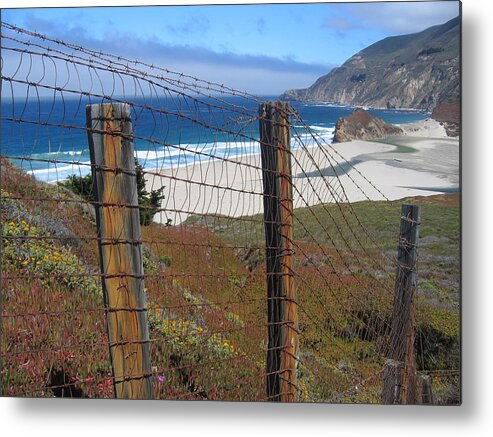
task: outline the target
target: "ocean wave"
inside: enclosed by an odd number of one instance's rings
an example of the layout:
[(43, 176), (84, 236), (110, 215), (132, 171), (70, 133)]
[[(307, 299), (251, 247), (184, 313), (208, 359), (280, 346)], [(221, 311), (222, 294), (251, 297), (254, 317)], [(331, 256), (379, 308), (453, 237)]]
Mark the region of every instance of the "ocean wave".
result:
[[(148, 150), (135, 150), (134, 155), (145, 169), (164, 169), (174, 167), (185, 166), (223, 159), (236, 159), (243, 156), (259, 155), (261, 151), (259, 141), (243, 141), (239, 142), (229, 141), (219, 141), (215, 142), (192, 144), (178, 144), (170, 146), (164, 146), (160, 149)], [(80, 151), (49, 152), (30, 156), (35, 157), (56, 160), (57, 156), (64, 163), (48, 162), (39, 162), (38, 168), (30, 168), (25, 170), (37, 179), (46, 182), (57, 182), (65, 180), (72, 174), (83, 176), (91, 172), (91, 165), (88, 159), (88, 150)], [(301, 133), (292, 137), (291, 146), (292, 151), (303, 147), (312, 147), (318, 144), (317, 139), (329, 140), (333, 138), (334, 128), (314, 125), (309, 127), (310, 131), (305, 130)], [(63, 159), (62, 156), (79, 156), (80, 160), (75, 159), (70, 163)]]
[(333, 140), (335, 129), (335, 127), (325, 127), (321, 126), (311, 125), (309, 127), (312, 133), (307, 133), (307, 136), (303, 136), (301, 139), (308, 142), (307, 146), (312, 146), (316, 145), (314, 140), (311, 134), (314, 134), (315, 138), (321, 139), (321, 140), (330, 142)]
[(27, 171), (30, 174), (35, 175), (39, 175), (48, 173), (53, 172), (64, 172), (75, 168), (79, 169), (80, 168), (87, 167), (89, 170), (92, 164), (88, 161), (84, 162), (75, 162), (72, 164), (59, 166), (55, 163), (50, 163), (50, 166), (48, 168), (34, 169)]
[(71, 175), (84, 176), (90, 173), (91, 169), (91, 164), (88, 160), (83, 162), (74, 162), (73, 164), (65, 165), (66, 164), (60, 166), (55, 163), (49, 163), (47, 168), (24, 170), (29, 174), (33, 175), (38, 180), (49, 183), (61, 182), (67, 179)]
[(339, 104), (331, 103), (327, 102), (327, 103), (320, 102), (320, 103), (308, 105), (309, 106), (319, 107), (336, 108), (340, 108), (344, 109), (351, 108), (355, 108), (354, 106), (348, 105)]
[(327, 135), (332, 134), (332, 136), (335, 130), (335, 127), (330, 127), (314, 125), (310, 125), (309, 127), (310, 129), (315, 131), (318, 133), (323, 133)]
[[(135, 150), (134, 155), (145, 169), (152, 169), (156, 168), (161, 169), (180, 166), (184, 166), (196, 163), (198, 164), (209, 160), (224, 159), (231, 159), (243, 156), (260, 154), (260, 146), (258, 142), (251, 141), (249, 142), (223, 142), (192, 144), (184, 144), (164, 147), (160, 150)], [(46, 182), (59, 182), (67, 179), (70, 175), (75, 174), (79, 176), (83, 176), (91, 172), (91, 165), (90, 161), (81, 159), (82, 160), (75, 160), (71, 163), (64, 162), (62, 163), (50, 162), (44, 163), (41, 161), (38, 165), (45, 165), (41, 168), (25, 168), (26, 172), (36, 177), (36, 179)], [(56, 161), (57, 155), (49, 152), (50, 158)], [(38, 159), (42, 159), (42, 155), (49, 155), (47, 154), (37, 154)], [(83, 152), (75, 153), (80, 156)]]
[(231, 154), (231, 152), (238, 152), (238, 150), (243, 150), (246, 154), (259, 153), (259, 143), (252, 141), (250, 142), (219, 142), (209, 143), (187, 144), (181, 144), (166, 146), (161, 150), (135, 150), (135, 157), (140, 161), (146, 162), (167, 159), (172, 159), (179, 156), (186, 155), (192, 155), (208, 157), (207, 155), (217, 155), (221, 157), (227, 156)]
[(84, 153), (88, 154), (90, 153), (86, 150), (73, 150), (69, 151), (58, 151), (48, 152), (36, 153), (31, 155), (31, 158), (41, 158), (45, 157), (62, 156), (79, 156), (83, 154)]
[[(308, 129), (314, 133), (315, 133), (320, 136), (333, 136), (335, 130), (335, 126), (328, 126), (321, 124), (313, 124), (308, 126), (307, 127)], [(295, 125), (294, 128), (297, 129), (306, 131), (306, 127), (304, 126), (299, 125)], [(295, 131), (297, 132), (297, 136), (302, 136), (307, 134), (300, 131)]]

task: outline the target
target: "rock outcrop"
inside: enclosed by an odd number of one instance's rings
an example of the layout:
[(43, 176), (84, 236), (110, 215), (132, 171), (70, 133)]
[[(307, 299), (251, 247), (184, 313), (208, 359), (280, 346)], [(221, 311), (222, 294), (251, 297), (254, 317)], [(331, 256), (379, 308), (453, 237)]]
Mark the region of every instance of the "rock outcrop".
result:
[(460, 115), (460, 104), (458, 100), (454, 102), (447, 102), (440, 104), (434, 108), (432, 113), (431, 118), (439, 122), (444, 127), (446, 131), (448, 136), (453, 137), (457, 137), (460, 133), (460, 122), (461, 124)]
[(313, 85), (306, 89), (292, 90), (287, 91), (280, 97), (284, 99), (311, 102), (328, 102), (352, 106), (366, 106), (378, 108), (420, 108), (430, 110), (442, 102), (459, 99), (460, 91), (460, 65), (459, 60), (460, 38), (460, 19), (457, 17), (444, 24), (431, 27), (419, 33), (385, 38), (354, 55), (340, 67), (334, 69), (326, 75), (319, 78)]
[(387, 137), (393, 135), (398, 135), (403, 133), (402, 129), (386, 122), (379, 118), (360, 108), (357, 108), (353, 113), (346, 117), (340, 118), (336, 124), (333, 142), (344, 142), (357, 139), (364, 140), (369, 140)]

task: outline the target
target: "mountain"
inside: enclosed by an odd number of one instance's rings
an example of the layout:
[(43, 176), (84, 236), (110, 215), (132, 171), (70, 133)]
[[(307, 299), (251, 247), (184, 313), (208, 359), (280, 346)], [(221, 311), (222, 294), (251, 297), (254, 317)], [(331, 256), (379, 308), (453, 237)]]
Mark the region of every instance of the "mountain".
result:
[(347, 105), (394, 108), (414, 108), (431, 109), (440, 103), (460, 99), (460, 18), (456, 17), (444, 24), (431, 27), (421, 32), (407, 35), (388, 37), (368, 47), (354, 55), (341, 66), (321, 77), (307, 89), (289, 90), (282, 94), (281, 99), (311, 102), (328, 102)]

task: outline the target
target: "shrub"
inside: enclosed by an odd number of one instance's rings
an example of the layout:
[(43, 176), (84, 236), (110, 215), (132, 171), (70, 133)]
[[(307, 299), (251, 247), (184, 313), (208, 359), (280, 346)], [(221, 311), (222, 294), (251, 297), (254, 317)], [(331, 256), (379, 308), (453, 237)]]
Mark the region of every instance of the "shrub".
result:
[(65, 181), (58, 183), (62, 186), (70, 190), (83, 198), (88, 201), (94, 201), (93, 187), (92, 174), (90, 173), (85, 176), (69, 175)]
[(159, 260), (164, 266), (169, 267), (171, 266), (172, 260), (170, 256), (168, 255), (161, 255), (160, 257), (159, 255)]
[[(147, 226), (151, 223), (154, 216), (159, 208), (164, 197), (163, 192), (164, 186), (156, 190), (152, 190), (148, 193), (145, 186), (145, 180), (143, 168), (136, 158), (135, 163), (135, 167), (137, 183), (137, 189), (139, 209), (140, 223), (143, 226)], [(93, 178), (91, 173), (85, 176), (70, 175), (64, 182), (60, 182), (59, 185), (63, 186), (88, 201), (94, 201), (95, 197), (93, 189)]]
[[(98, 280), (92, 276), (89, 270), (81, 261), (75, 253), (65, 246), (57, 244), (55, 238), (50, 240), (51, 234), (25, 221), (11, 220), (2, 224), (3, 248), (3, 255), (17, 268), (26, 275), (32, 275), (36, 274), (56, 276), (58, 281), (73, 291), (83, 289), (94, 295), (99, 295), (101, 291)], [(47, 279), (45, 286), (50, 287), (50, 283)]]
[(422, 56), (427, 56), (432, 54), (439, 53), (444, 51), (444, 49), (439, 47), (430, 47), (420, 51), (417, 56), (419, 57)]
[(226, 312), (224, 315), (225, 319), (238, 326), (243, 327), (245, 326), (245, 323), (241, 320), (240, 316), (234, 313), (230, 312)]
[(150, 328), (155, 331), (161, 334), (175, 353), (179, 353), (183, 356), (188, 356), (197, 360), (203, 359), (208, 355), (213, 357), (225, 359), (233, 356), (237, 353), (236, 348), (232, 345), (230, 341), (218, 333), (211, 333), (205, 326), (201, 326), (191, 320), (181, 319), (160, 309), (149, 304), (148, 318)]
[(351, 76), (350, 81), (352, 82), (356, 82), (360, 83), (365, 82), (366, 78), (366, 74), (362, 74), (364, 73), (356, 75)]

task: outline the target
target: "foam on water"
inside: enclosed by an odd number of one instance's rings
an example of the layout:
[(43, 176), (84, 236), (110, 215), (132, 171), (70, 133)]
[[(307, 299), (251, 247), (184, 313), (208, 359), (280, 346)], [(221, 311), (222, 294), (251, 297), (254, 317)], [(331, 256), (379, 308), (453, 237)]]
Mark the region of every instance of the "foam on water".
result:
[[(146, 136), (153, 137), (155, 130), (155, 121), (144, 113), (136, 122), (134, 126), (140, 139), (135, 140), (135, 155), (141, 165), (148, 170), (161, 170), (212, 161), (219, 159), (235, 159), (244, 156), (261, 154), (259, 142), (245, 138), (258, 135), (256, 126), (249, 126), (242, 139), (241, 135), (232, 138), (230, 134), (225, 134), (200, 127), (186, 128), (175, 120), (169, 120), (166, 130), (166, 139), (171, 145), (145, 141)], [(40, 130), (26, 125), (20, 132), (20, 126), (13, 124), (6, 134), (2, 134), (3, 144), (8, 144), (3, 153), (7, 156), (11, 156), (14, 163), (41, 181), (52, 182), (64, 180), (71, 174), (86, 175), (91, 171), (89, 152), (85, 135), (75, 131), (67, 133), (55, 127), (50, 130)], [(352, 108), (327, 102), (313, 104), (293, 102), (293, 106), (308, 126), (308, 130), (300, 123), (295, 124), (292, 133), (292, 150), (302, 147), (314, 147), (324, 142), (330, 143), (333, 138), (336, 120), (352, 112)], [(425, 119), (425, 114), (412, 111), (392, 110), (373, 110), (376, 115), (395, 125)], [(194, 108), (193, 111), (201, 111), (210, 112), (210, 108)], [(65, 109), (70, 110), (70, 103), (77, 107), (77, 102), (67, 102)], [(208, 138), (202, 142), (195, 142), (194, 137)], [(53, 148), (53, 144), (60, 144), (58, 150)], [(30, 150), (26, 148), (26, 144), (31, 144)], [(26, 155), (26, 159), (15, 159)], [(7, 108), (2, 102), (2, 109)]]

